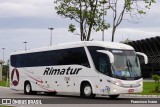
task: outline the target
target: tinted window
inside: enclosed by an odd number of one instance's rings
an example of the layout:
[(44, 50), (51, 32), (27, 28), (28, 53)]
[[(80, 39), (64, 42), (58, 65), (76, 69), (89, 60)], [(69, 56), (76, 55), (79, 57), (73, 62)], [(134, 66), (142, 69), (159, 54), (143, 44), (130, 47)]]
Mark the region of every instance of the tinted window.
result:
[(26, 67), (43, 66), (60, 65), (71, 65), (75, 64), (82, 65), (88, 67), (90, 67), (86, 53), (84, 49), (84, 47), (81, 47), (77, 48), (72, 48), (68, 49), (56, 50), (40, 52), (30, 53), (26, 54), (14, 55), (11, 56), (11, 65), (14, 67)]
[(97, 50), (104, 50), (104, 48), (102, 47), (88, 46), (89, 51), (93, 60), (95, 66), (98, 71), (104, 74), (109, 75), (110, 65), (109, 61), (109, 57), (105, 54), (97, 52)]

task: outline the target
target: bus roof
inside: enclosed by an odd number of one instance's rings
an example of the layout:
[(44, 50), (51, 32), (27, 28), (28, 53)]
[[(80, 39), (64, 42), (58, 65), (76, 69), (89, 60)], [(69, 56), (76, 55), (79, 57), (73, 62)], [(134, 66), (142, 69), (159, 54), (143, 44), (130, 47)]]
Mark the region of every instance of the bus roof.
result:
[(134, 48), (128, 45), (120, 43), (115, 42), (101, 41), (79, 41), (77, 42), (64, 43), (60, 44), (51, 46), (39, 48), (28, 50), (24, 51), (20, 51), (12, 53), (11, 55), (18, 54), (30, 53), (35, 52), (45, 51), (54, 50), (62, 49), (71, 48), (85, 46), (96, 46), (108, 48), (113, 49), (119, 49), (130, 50), (134, 50)]

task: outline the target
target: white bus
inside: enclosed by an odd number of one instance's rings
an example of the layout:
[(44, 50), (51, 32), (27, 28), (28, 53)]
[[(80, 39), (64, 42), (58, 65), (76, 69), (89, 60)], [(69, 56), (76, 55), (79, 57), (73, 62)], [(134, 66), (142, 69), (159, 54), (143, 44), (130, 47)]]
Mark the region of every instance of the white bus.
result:
[(58, 93), (79, 93), (82, 97), (89, 98), (93, 98), (97, 94), (110, 96), (112, 98), (117, 98), (120, 94), (127, 93), (138, 93), (142, 92), (143, 86), (143, 81), (139, 61), (137, 55), (143, 56), (146, 64), (148, 61), (147, 56), (144, 54), (139, 52), (135, 52), (131, 46), (119, 43), (108, 42), (94, 41), (81, 41), (79, 42), (62, 44), (48, 47), (18, 52), (13, 53), (10, 57), (10, 88), (16, 90), (23, 90), (25, 94), (32, 94), (35, 92), (43, 92), (55, 94)]

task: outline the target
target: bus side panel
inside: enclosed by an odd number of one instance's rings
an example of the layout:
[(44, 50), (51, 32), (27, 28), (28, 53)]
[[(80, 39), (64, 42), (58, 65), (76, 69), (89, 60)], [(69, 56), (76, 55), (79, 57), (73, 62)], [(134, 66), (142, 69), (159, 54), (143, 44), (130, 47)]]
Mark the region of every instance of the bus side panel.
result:
[(10, 76), (10, 88), (16, 90), (23, 90), (24, 88), (24, 81), (25, 79), (22, 72), (21, 73), (21, 69), (17, 69), (17, 68), (10, 67), (9, 78)]
[(91, 85), (93, 89), (93, 92), (96, 93), (98, 82), (99, 81), (98, 77), (98, 73), (95, 71), (93, 69), (78, 65), (69, 65), (65, 66), (54, 66), (53, 68), (56, 69), (66, 69), (66, 71), (69, 67), (74, 70), (80, 68), (79, 72), (77, 74), (73, 75), (66, 75), (64, 72), (64, 75), (43, 75), (45, 71), (46, 68), (51, 68), (53, 67), (38, 67), (16, 68), (10, 67), (10, 87), (11, 89), (20, 90), (24, 90), (24, 86), (25, 82), (26, 81), (30, 82), (33, 91), (43, 91), (50, 92), (54, 91), (59, 92), (73, 92), (80, 93), (80, 86), (83, 81), (88, 81)]
[(32, 67), (28, 68), (30, 67), (24, 69), (24, 71), (26, 79), (27, 80), (31, 82), (33, 92), (34, 91), (38, 91), (51, 92), (56, 92), (54, 91), (62, 92), (62, 83), (61, 78), (62, 80), (61, 76), (55, 75), (49, 75), (49, 71), (46, 75), (44, 73), (46, 69), (46, 68), (50, 68), (52, 67), (47, 67), (43, 66), (45, 67)]

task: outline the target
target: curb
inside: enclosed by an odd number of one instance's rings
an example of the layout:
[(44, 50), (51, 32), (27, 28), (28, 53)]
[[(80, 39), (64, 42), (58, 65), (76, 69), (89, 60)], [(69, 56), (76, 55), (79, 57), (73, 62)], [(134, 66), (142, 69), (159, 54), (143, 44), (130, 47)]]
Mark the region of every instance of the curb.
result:
[(9, 89), (9, 87), (0, 86), (0, 88), (5, 88)]
[(144, 95), (132, 94), (122, 94), (122, 96), (126, 96), (127, 98), (127, 96), (134, 97), (159, 97), (160, 99), (160, 95)]

